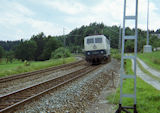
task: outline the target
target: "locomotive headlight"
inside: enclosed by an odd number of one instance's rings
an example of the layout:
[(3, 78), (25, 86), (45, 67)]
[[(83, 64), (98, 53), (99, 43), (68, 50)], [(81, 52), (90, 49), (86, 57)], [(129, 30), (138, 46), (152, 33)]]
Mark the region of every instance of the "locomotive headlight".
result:
[(103, 52), (105, 51), (101, 51), (101, 54), (105, 53)]
[(87, 52), (87, 55), (90, 55), (90, 52)]

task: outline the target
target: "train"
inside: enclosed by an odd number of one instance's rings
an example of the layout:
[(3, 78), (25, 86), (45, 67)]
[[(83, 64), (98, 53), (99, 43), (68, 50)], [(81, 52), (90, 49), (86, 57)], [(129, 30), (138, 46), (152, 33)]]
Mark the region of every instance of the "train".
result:
[(84, 38), (84, 49), (85, 59), (88, 63), (92, 64), (103, 63), (108, 63), (106, 62), (110, 61), (111, 57), (110, 56), (110, 42), (108, 38), (107, 38), (103, 35), (91, 35), (93, 36), (88, 36)]

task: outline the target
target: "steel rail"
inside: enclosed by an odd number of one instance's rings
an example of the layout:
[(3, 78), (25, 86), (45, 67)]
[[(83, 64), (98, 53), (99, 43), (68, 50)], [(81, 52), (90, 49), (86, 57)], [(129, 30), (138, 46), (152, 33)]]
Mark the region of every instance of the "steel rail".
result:
[(0, 79), (0, 83), (2, 83), (17, 79), (23, 78), (35, 75), (47, 72), (52, 71), (53, 71), (65, 68), (69, 66), (78, 65), (82, 62), (84, 62), (84, 60), (82, 60), (75, 62), (71, 63), (58, 66), (49, 67), (49, 68), (42, 69), (35, 71), (23, 73), (22, 74), (18, 74), (14, 75), (1, 78)]
[(66, 84), (78, 78), (87, 74), (100, 67), (101, 65), (97, 66), (92, 66), (86, 67), (77, 71), (73, 72), (70, 73), (63, 76), (57, 77), (51, 80), (48, 80), (44, 82), (19, 90), (13, 92), (9, 94), (2, 96), (0, 96), (0, 113), (4, 113), (14, 111), (14, 110), (17, 106), (22, 105), (31, 100), (41, 96), (41, 95), (45, 94), (50, 91)]

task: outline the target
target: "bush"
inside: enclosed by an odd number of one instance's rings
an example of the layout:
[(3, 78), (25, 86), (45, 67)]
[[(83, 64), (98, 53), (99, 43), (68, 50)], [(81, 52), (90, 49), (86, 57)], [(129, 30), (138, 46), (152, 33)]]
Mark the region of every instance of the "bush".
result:
[(67, 49), (63, 47), (56, 49), (53, 53), (52, 51), (51, 58), (57, 59), (58, 58), (63, 58), (70, 57), (71, 56), (71, 52)]
[(117, 60), (121, 60), (121, 54), (120, 54), (118, 49), (111, 49), (111, 57), (117, 59)]
[(121, 60), (121, 54), (112, 54), (112, 56), (111, 54), (112, 58), (114, 58), (118, 60)]
[(24, 62), (24, 66), (30, 66), (30, 61), (29, 63), (26, 59)]
[(11, 64), (13, 61), (15, 56), (14, 55), (14, 51), (6, 51), (5, 55), (6, 61), (6, 63), (10, 62)]
[(160, 59), (156, 58), (152, 58), (153, 63), (158, 64), (160, 64)]

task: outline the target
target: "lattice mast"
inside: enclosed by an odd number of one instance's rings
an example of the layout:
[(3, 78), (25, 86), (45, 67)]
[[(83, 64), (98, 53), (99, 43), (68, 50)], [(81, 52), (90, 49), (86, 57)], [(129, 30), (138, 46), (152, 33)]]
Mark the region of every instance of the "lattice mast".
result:
[[(138, 35), (137, 30), (137, 26), (138, 10), (138, 0), (136, 0), (135, 13), (135, 15), (131, 16), (126, 15), (126, 0), (124, 0), (124, 10), (123, 23), (123, 27), (122, 42), (121, 59), (121, 64), (120, 81), (120, 98), (119, 107), (117, 111), (115, 112), (117, 113), (121, 113), (121, 111), (123, 111), (127, 113), (131, 113), (130, 112), (126, 110), (130, 109), (133, 109), (134, 113), (138, 113), (136, 109), (136, 66), (137, 62), (136, 64), (137, 50), (137, 39)], [(122, 92), (123, 84), (123, 80), (125, 79), (133, 79), (134, 81), (134, 88), (133, 90), (134, 94), (125, 94)], [(132, 75), (126, 75), (124, 69), (124, 59), (130, 59), (134, 61), (134, 74)], [(128, 35), (128, 37), (125, 33), (125, 31), (126, 25), (125, 25), (127, 20), (131, 20), (135, 21), (135, 34), (133, 35)], [(128, 40), (134, 40), (134, 54), (133, 56), (129, 56), (125, 54), (125, 41)], [(133, 106), (123, 106), (122, 98), (132, 98), (134, 99), (134, 103)]]

